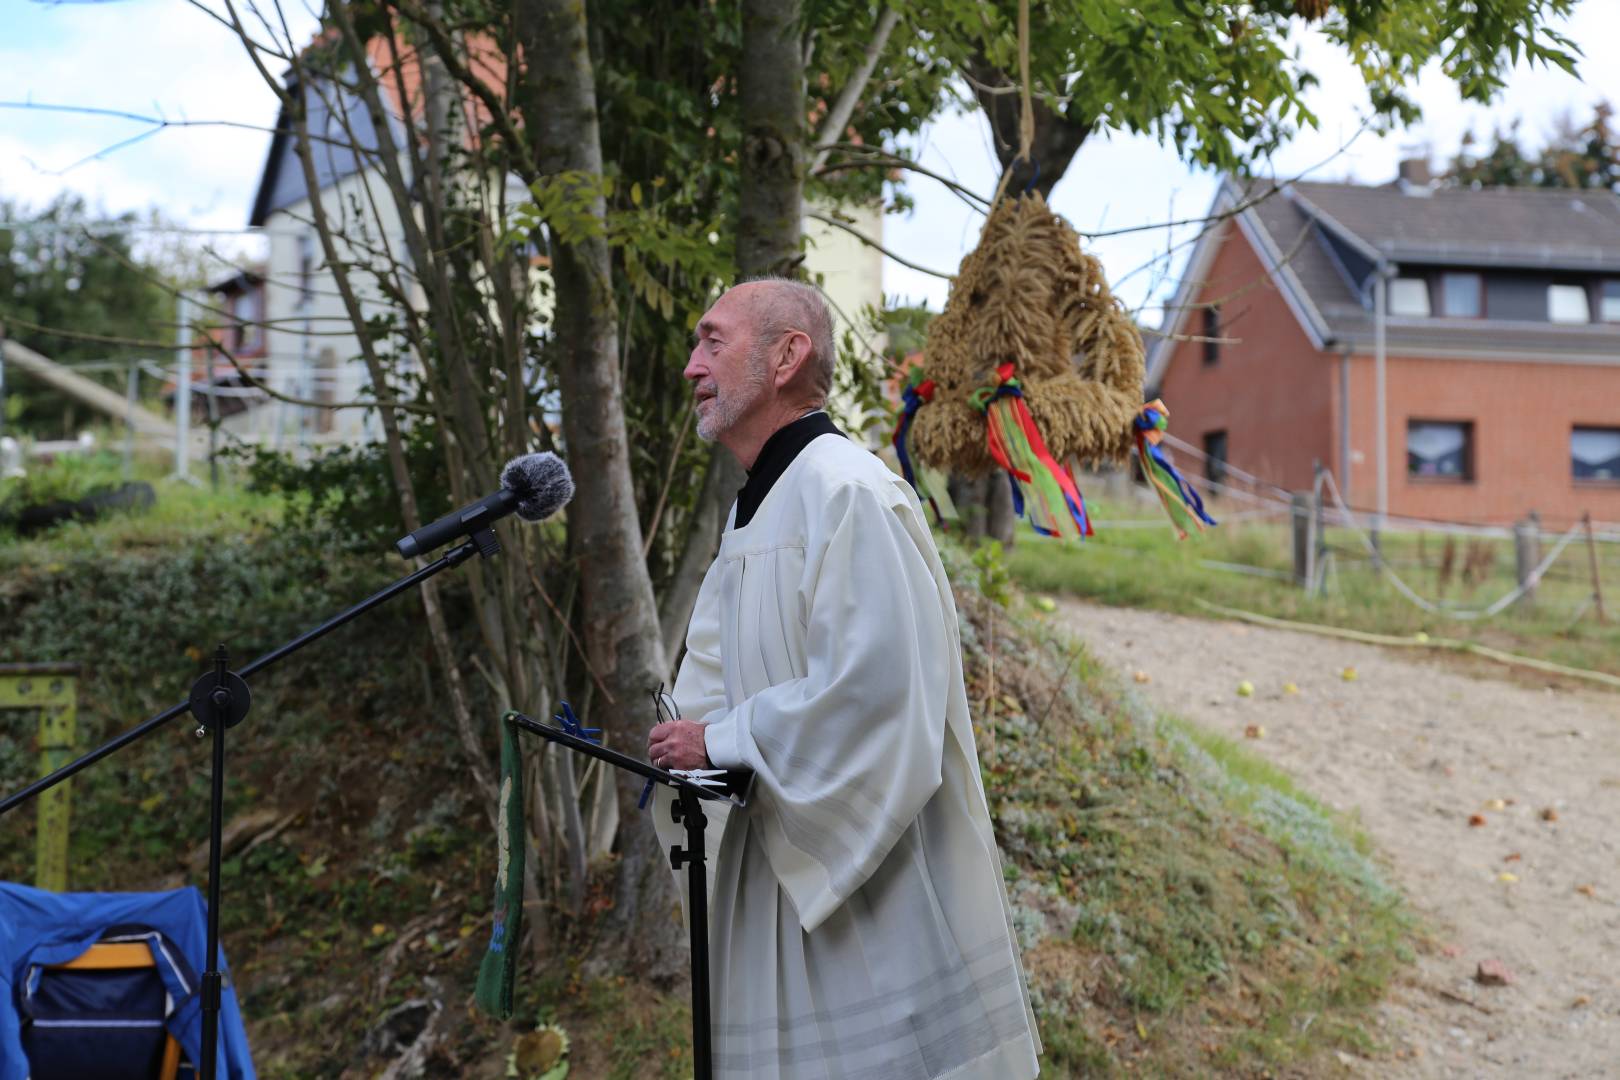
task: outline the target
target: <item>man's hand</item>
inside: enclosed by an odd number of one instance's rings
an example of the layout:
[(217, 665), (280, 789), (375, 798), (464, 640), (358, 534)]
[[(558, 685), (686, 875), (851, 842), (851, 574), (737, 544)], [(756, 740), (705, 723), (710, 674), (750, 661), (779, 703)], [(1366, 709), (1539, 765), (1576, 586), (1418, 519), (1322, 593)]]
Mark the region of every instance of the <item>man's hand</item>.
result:
[(659, 768), (687, 770), (712, 768), (706, 752), (703, 725), (683, 718), (656, 724), (651, 731), (648, 744), (648, 760)]

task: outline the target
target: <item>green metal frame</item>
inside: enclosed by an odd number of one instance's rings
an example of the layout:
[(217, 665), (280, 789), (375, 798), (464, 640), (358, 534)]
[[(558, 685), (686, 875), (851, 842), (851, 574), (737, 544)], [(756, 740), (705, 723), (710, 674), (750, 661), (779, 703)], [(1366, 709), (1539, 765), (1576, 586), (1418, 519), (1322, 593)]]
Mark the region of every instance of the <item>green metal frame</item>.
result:
[[(76, 734), (78, 666), (57, 664), (0, 664), (0, 710), (26, 710), (40, 713), (37, 743), (39, 754), (39, 775), (44, 776), (73, 760)], [(35, 883), (38, 887), (61, 892), (68, 888), (68, 852), (70, 833), (71, 781), (66, 781), (38, 795)]]

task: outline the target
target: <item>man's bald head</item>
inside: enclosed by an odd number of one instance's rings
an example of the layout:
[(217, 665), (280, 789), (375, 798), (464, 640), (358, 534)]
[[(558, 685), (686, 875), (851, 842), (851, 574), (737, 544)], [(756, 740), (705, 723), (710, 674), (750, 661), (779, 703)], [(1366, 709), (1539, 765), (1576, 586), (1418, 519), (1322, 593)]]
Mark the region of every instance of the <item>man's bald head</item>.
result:
[(835, 349), (833, 322), (829, 306), (819, 290), (808, 284), (788, 278), (760, 277), (740, 284), (731, 291), (746, 301), (755, 336), (756, 350), (767, 349), (789, 332), (802, 332), (810, 341), (810, 351), (805, 367), (805, 390), (815, 398), (805, 404), (823, 406), (831, 390), (834, 375)]

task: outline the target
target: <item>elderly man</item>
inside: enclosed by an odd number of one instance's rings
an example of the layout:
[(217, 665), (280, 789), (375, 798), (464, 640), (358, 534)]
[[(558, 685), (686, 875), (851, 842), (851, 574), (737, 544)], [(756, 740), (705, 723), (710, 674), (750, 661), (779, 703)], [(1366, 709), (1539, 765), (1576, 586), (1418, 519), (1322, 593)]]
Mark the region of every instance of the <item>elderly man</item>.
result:
[(834, 338), (828, 307), (815, 289), (783, 279), (740, 284), (722, 296), (702, 318), (685, 376), (693, 384), (700, 436), (724, 444), (748, 471), (715, 560), (702, 583), (674, 693), (682, 717), (653, 729), (648, 758), (669, 768), (743, 768), (756, 774), (748, 806), (731, 811), (711, 861), (715, 1075), (755, 1080), (856, 1078), (1025, 1080), (1036, 1075), (1039, 1050), (970, 728), (953, 597), (917, 499), (903, 480), (841, 434), (822, 409), (833, 381)]

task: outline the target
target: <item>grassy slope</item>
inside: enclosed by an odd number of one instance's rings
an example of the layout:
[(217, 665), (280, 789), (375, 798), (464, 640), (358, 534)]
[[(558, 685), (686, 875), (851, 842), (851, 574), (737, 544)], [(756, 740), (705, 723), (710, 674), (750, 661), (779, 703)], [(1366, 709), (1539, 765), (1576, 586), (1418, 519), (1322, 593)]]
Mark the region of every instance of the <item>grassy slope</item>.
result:
[(981, 756), (1053, 1076), (1129, 1071), (1163, 1075), (1256, 1074), (1310, 1069), (1318, 1054), (1333, 1047), (1366, 1051), (1373, 1043), (1359, 1021), (1404, 955), (1405, 924), (1398, 902), (1364, 854), (1365, 843), (1276, 772), (1235, 745), (1202, 737), (1176, 721), (1156, 717), (1076, 643), (1047, 631), (1014, 594), (1006, 611), (971, 586), (984, 572), (957, 558), (952, 570), (964, 619), (970, 688), (980, 720)]
[[(1349, 834), (1243, 751), (1153, 717), (1079, 648), (985, 600), (977, 585), (984, 572), (951, 552), (985, 772), (1052, 1075), (1307, 1073), (1323, 1049), (1368, 1045), (1358, 1019), (1401, 955), (1402, 917)], [(515, 1020), (496, 1024), (469, 1010), (472, 976), (488, 930), (492, 830), (465, 782), (414, 602), (400, 602), (255, 683), (254, 715), (232, 734), (230, 810), (284, 822), (283, 830), (227, 861), (226, 942), (263, 1077), (367, 1076), (400, 1052), (378, 1037), (380, 1019), (428, 995), (445, 1000), (447, 1038), (431, 1060), (430, 1076), (501, 1076), (514, 1039), (540, 1020), (559, 1022), (572, 1036), (573, 1077), (689, 1076), (683, 987), (648, 988), (631, 976), (587, 976), (572, 945), (523, 970)], [(173, 701), (200, 666), (192, 647), (233, 625), (237, 655), (251, 655), (388, 577), (388, 560), (326, 560), (278, 535), (274, 502), (165, 491), (156, 516), (72, 527), (42, 542), (0, 544), (0, 660), (95, 659), (83, 682), (82, 740), (100, 740)], [(203, 876), (185, 856), (204, 841), (207, 748), (178, 726), (75, 780), (74, 887), (92, 889), (148, 888)], [(25, 812), (0, 824), (0, 876), (28, 879), (33, 829)], [(25, 723), (7, 719), (0, 736), (0, 783), (12, 791), (34, 768)], [(390, 1026), (408, 1039), (422, 1019), (407, 1008)]]
[[(1096, 536), (1079, 545), (1055, 543), (1025, 532), (1006, 560), (1014, 579), (1029, 589), (1076, 594), (1103, 603), (1206, 615), (1193, 598), (1278, 617), (1396, 635), (1427, 634), (1463, 639), (1564, 664), (1620, 674), (1620, 544), (1598, 544), (1599, 578), (1610, 584), (1608, 625), (1599, 625), (1587, 605), (1592, 591), (1588, 551), (1582, 539), (1571, 544), (1548, 572), (1533, 610), (1514, 606), (1488, 621), (1461, 621), (1423, 612), (1368, 569), (1362, 540), (1345, 530), (1328, 530), (1328, 546), (1341, 555), (1325, 596), (1313, 599), (1287, 581), (1205, 566), (1204, 559), (1286, 573), (1291, 568), (1287, 528), (1275, 523), (1230, 523), (1185, 542), (1178, 542), (1168, 528), (1109, 528), (1110, 520), (1140, 520), (1164, 516), (1155, 505), (1088, 498), (1097, 526)], [(1515, 586), (1513, 542), (1457, 540), (1453, 546), (1454, 575), (1442, 586), (1445, 538), (1392, 534), (1383, 541), (1390, 564), (1420, 595), (1432, 599), (1442, 596), (1464, 608), (1484, 608)], [(1485, 567), (1468, 583), (1460, 573), (1472, 544)]]

